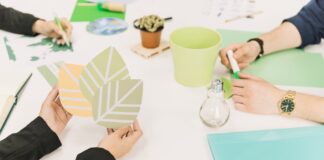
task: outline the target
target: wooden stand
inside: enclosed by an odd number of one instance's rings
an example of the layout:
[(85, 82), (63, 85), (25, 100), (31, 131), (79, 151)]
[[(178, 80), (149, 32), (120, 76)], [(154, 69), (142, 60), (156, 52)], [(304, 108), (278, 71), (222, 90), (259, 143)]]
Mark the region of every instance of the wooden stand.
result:
[(145, 48), (140, 44), (137, 45), (132, 47), (131, 50), (137, 54), (147, 59), (148, 59), (154, 56), (155, 55), (156, 55), (163, 52), (164, 51), (170, 48), (170, 46), (168, 42), (166, 41), (161, 41), (161, 42), (159, 46), (160, 47), (150, 49), (146, 48)]

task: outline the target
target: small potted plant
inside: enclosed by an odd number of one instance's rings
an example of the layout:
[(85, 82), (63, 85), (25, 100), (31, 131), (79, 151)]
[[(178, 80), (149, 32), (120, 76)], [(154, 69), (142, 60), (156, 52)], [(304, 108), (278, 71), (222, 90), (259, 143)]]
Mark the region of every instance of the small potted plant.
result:
[(156, 48), (159, 46), (161, 38), (161, 33), (164, 27), (164, 19), (163, 19), (156, 15), (148, 15), (150, 16), (145, 16), (139, 19), (135, 20), (134, 24), (135, 28), (140, 29), (142, 44), (143, 47), (148, 48)]

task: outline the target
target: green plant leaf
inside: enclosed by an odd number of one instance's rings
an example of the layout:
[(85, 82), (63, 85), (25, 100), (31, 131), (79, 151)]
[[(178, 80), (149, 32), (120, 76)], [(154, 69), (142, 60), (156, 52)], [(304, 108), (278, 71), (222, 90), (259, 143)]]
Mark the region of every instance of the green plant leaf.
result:
[(131, 80), (122, 80), (111, 82), (112, 83), (107, 83), (98, 89), (95, 95), (92, 103), (93, 109), (93, 117), (96, 123), (103, 126), (107, 128), (118, 128), (130, 125), (136, 119), (139, 112), (142, 99), (143, 89), (143, 82), (140, 80)]
[(85, 97), (91, 102), (97, 90), (105, 84), (111, 82), (118, 80), (122, 80), (129, 79), (129, 75), (128, 70), (124, 62), (119, 54), (114, 47), (108, 47), (110, 48), (106, 49), (98, 55), (92, 60), (88, 63), (82, 72), (79, 81), (80, 88)]

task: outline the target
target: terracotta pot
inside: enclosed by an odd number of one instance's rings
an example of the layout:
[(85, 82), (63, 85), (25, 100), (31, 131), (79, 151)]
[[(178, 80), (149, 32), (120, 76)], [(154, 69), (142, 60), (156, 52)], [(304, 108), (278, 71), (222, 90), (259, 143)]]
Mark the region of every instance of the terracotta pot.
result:
[(161, 35), (162, 29), (161, 30), (154, 32), (150, 32), (143, 30), (140, 31), (141, 34), (142, 46), (146, 48), (157, 48), (160, 44)]

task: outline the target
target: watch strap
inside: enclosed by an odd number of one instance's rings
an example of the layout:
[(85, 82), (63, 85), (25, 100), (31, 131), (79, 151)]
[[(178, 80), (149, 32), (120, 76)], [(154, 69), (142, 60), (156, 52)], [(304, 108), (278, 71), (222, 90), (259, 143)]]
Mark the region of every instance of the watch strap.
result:
[(262, 39), (258, 38), (254, 38), (250, 39), (246, 42), (250, 42), (253, 41), (257, 42), (260, 47), (260, 51), (257, 57), (255, 58), (257, 59), (261, 58), (264, 54), (264, 43)]

